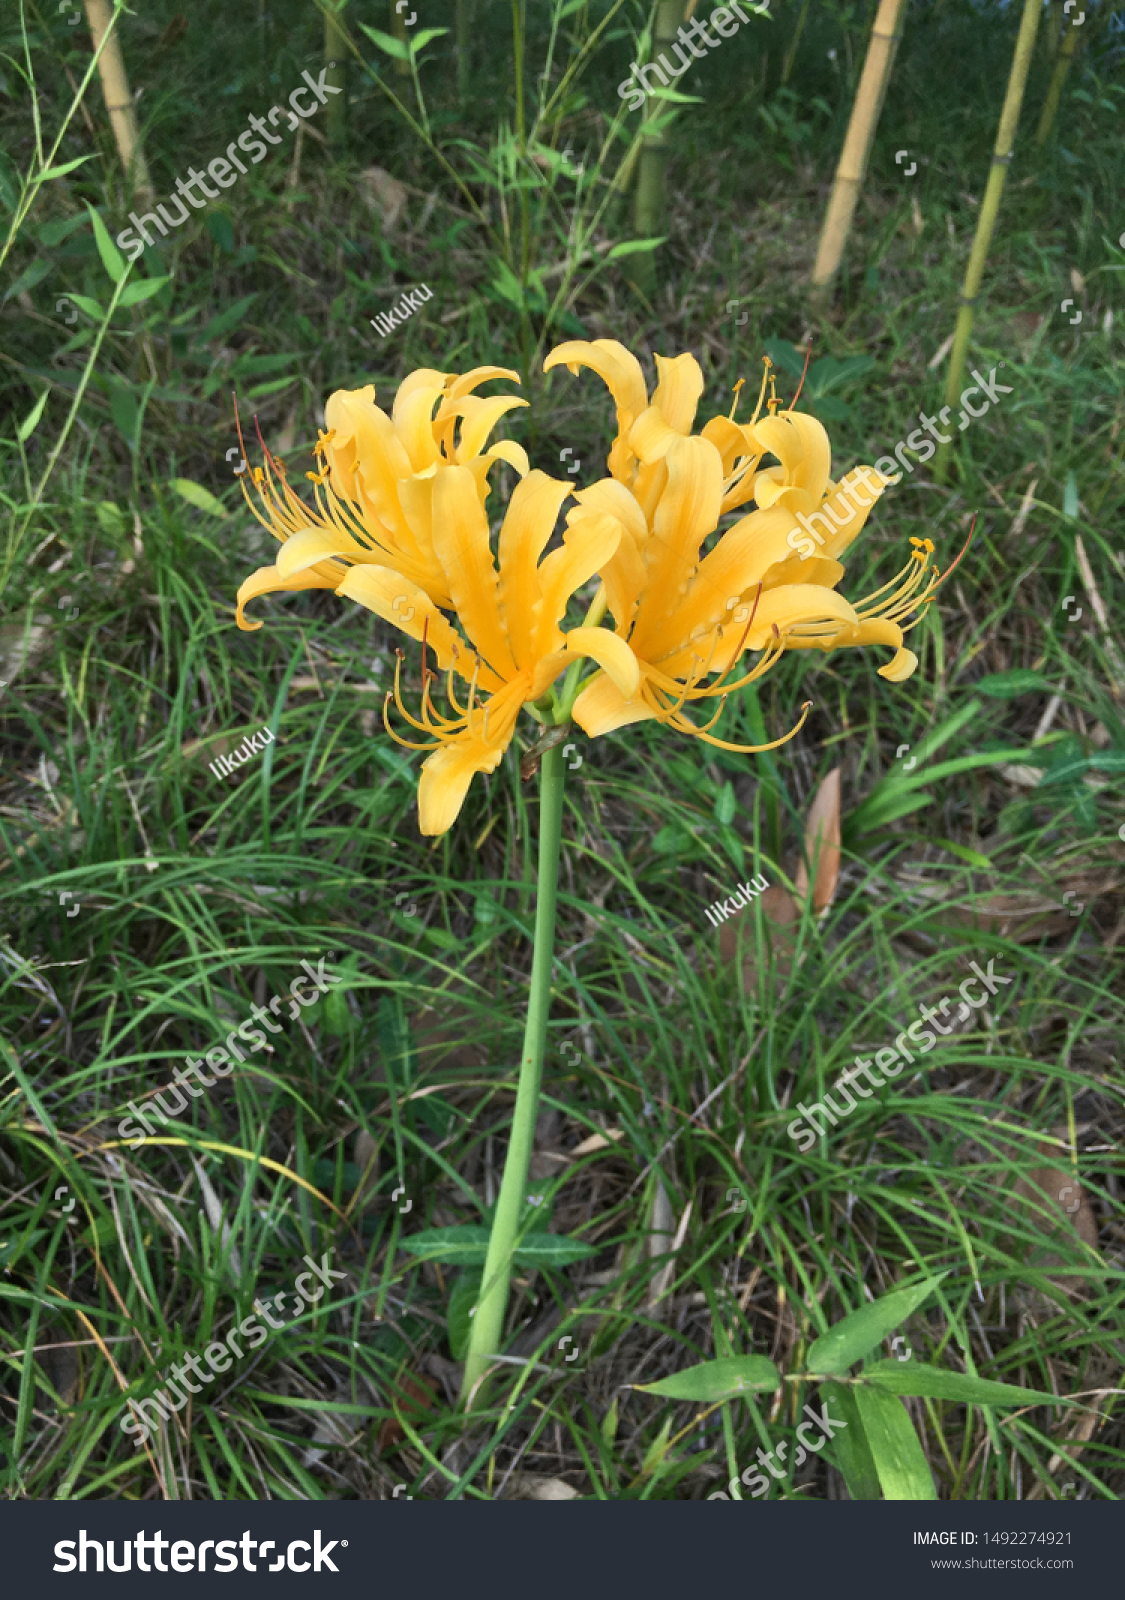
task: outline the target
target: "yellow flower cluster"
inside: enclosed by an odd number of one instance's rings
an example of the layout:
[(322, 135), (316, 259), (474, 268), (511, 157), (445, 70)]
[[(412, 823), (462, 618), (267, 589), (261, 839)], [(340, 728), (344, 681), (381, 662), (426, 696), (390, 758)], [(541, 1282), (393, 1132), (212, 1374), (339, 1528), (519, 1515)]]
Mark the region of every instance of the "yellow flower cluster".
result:
[[(743, 749), (711, 734), (728, 694), (768, 672), (786, 650), (882, 644), (895, 652), (879, 674), (897, 683), (918, 664), (902, 637), (920, 619), (936, 585), (930, 541), (918, 542), (899, 577), (854, 606), (837, 593), (843, 555), (865, 523), (868, 509), (853, 508), (813, 560), (800, 560), (787, 542), (800, 514), (812, 513), (859, 473), (877, 496), (890, 481), (866, 466), (833, 484), (828, 434), (812, 416), (778, 409), (768, 363), (755, 415), (742, 424), (720, 415), (692, 434), (704, 380), (694, 356), (656, 357), (658, 383), (650, 399), (638, 359), (615, 340), (565, 342), (548, 356), (544, 368), (589, 366), (606, 382), (616, 406), (618, 431), (608, 457), (609, 476), (582, 490), (530, 467), (525, 451), (513, 441), (487, 442), (500, 417), (525, 401), (508, 395), (484, 399), (473, 392), (486, 380), (519, 376), (496, 366), (457, 375), (421, 368), (401, 383), (389, 415), (376, 405), (372, 386), (331, 395), (316, 452), (315, 510), (293, 492), (280, 461), (269, 454), (252, 475), (257, 501), (243, 485), (253, 513), (282, 542), (275, 564), (252, 573), (237, 592), (237, 625), (253, 630), (243, 611), (250, 600), (277, 590), (328, 588), (360, 603), (423, 645), (423, 686), (418, 718), (403, 706), (398, 670), (392, 697), (405, 721), (431, 738), (419, 785), (420, 828), (427, 835), (443, 834), (457, 817), (474, 773), (496, 770), (525, 705), (540, 722), (571, 716), (590, 737), (649, 718), (726, 749)], [(519, 475), (492, 552), (486, 504), (490, 466), (504, 459)], [(571, 596), (596, 576), (601, 584), (583, 625), (562, 628)], [(593, 672), (561, 706), (551, 686), (568, 667), (579, 671), (585, 659)], [(445, 714), (431, 700), (427, 646), (447, 678)], [(718, 699), (716, 714), (700, 727), (685, 712), (691, 702)], [(544, 555), (568, 499), (562, 543)], [(755, 505), (717, 535), (721, 518), (753, 501)], [(736, 673), (747, 651), (759, 655), (750, 670)]]

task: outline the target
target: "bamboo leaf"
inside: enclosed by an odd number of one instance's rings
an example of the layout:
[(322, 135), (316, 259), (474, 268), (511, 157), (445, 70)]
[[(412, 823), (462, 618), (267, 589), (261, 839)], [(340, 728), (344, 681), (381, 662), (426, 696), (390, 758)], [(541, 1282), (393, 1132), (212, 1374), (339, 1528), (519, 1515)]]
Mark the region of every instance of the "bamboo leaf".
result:
[(87, 201), (87, 210), (90, 216), (98, 251), (106, 271), (112, 282), (117, 283), (125, 276), (126, 264), (120, 252), (112, 240), (99, 213)]
[(38, 175), (38, 182), (42, 183), (68, 174), (87, 161), (92, 159), (92, 155), (88, 154), (46, 170)]
[(19, 440), (22, 444), (33, 434), (41, 418), (51, 390), (47, 389), (39, 397), (28, 416), (18, 427), (17, 434)]
[(1072, 1405), (1075, 1401), (1045, 1392), (994, 1381), (931, 1366), (887, 1360), (866, 1368), (861, 1375), (861, 1385), (870, 1384), (884, 1392), (898, 1396), (919, 1396), (982, 1405), (1025, 1406), (1037, 1404)]
[(773, 1362), (762, 1356), (744, 1355), (724, 1358), (703, 1363), (651, 1384), (632, 1386), (643, 1391), (667, 1398), (712, 1403), (746, 1392), (772, 1392), (781, 1384), (781, 1376)]
[(844, 1374), (851, 1365), (863, 1358), (906, 1319), (930, 1295), (946, 1273), (917, 1285), (889, 1293), (849, 1314), (812, 1343), (805, 1362), (810, 1373)]
[(98, 302), (92, 298), (73, 292), (69, 292), (68, 298), (81, 310), (88, 316), (95, 320), (99, 320), (104, 317), (105, 312)]
[(664, 243), (666, 235), (658, 238), (641, 239), (622, 242), (612, 247), (606, 256), (606, 260), (612, 260), (643, 252), (651, 252)]
[(938, 1499), (930, 1470), (908, 1413), (899, 1399), (872, 1388), (857, 1388), (855, 1394), (857, 1408), (867, 1444), (886, 1500), (930, 1501)]
[(881, 1485), (860, 1416), (852, 1386), (825, 1382), (820, 1388), (820, 1401), (838, 1413), (846, 1426), (828, 1445), (826, 1453), (843, 1476), (852, 1500), (877, 1501), (881, 1499)]
[(153, 296), (171, 280), (168, 275), (156, 278), (142, 279), (129, 283), (123, 290), (118, 301), (119, 306), (127, 307), (145, 300)]
[(403, 42), (383, 32), (364, 23), (358, 23), (360, 27), (379, 49), (396, 60), (405, 62), (409, 60), (410, 54), (409, 46)]

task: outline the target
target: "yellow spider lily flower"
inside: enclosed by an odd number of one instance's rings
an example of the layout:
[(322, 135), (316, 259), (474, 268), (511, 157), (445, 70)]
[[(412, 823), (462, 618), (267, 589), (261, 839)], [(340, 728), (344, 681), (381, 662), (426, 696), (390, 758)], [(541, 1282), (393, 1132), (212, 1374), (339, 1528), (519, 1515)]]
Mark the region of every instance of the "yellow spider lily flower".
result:
[[(444, 834), (458, 815), (474, 773), (494, 771), (512, 738), (521, 706), (541, 700), (560, 673), (580, 657), (592, 658), (626, 699), (639, 688), (639, 670), (628, 644), (598, 626), (560, 631), (570, 596), (612, 558), (623, 532), (617, 518), (592, 510), (566, 529), (562, 546), (541, 559), (571, 486), (539, 471), (529, 472), (515, 489), (501, 527), (495, 564), (490, 550), (489, 525), (470, 465), (438, 465), (432, 469), (432, 548), (446, 593), (469, 642), (459, 635), (425, 587), (386, 567), (356, 563), (337, 584), (336, 593), (360, 603), (423, 644), (423, 683), (420, 719), (408, 713), (400, 694), (401, 655), (395, 678), (394, 700), (405, 721), (433, 738), (429, 746), (415, 745), (395, 734), (384, 714), (386, 728), (401, 745), (432, 750), (422, 767), (419, 788), (419, 824), (424, 835)], [(439, 669), (447, 673), (447, 698), (453, 715), (441, 716), (431, 701), (426, 648), (433, 647)], [(454, 672), (470, 683), (464, 706), (454, 689)]]
[[(575, 375), (583, 365), (596, 371), (609, 388), (616, 405), (618, 433), (607, 460), (611, 476), (631, 491), (642, 508), (650, 525), (668, 476), (665, 459), (673, 443), (690, 435), (704, 386), (704, 376), (695, 357), (688, 352), (672, 359), (656, 354), (658, 383), (650, 402), (639, 360), (617, 340), (567, 341), (554, 349), (544, 361), (544, 372), (563, 364)], [(757, 435), (754, 418), (749, 424), (736, 423), (732, 417), (716, 416), (701, 431), (717, 447), (724, 467), (721, 512), (736, 508), (754, 495), (754, 469), (771, 445)], [(758, 411), (766, 391), (764, 381)], [(770, 408), (781, 402), (771, 397)]]
[[(591, 737), (652, 717), (727, 750), (773, 748), (797, 732), (808, 712), (786, 737), (764, 747), (737, 746), (710, 734), (729, 693), (769, 672), (788, 648), (832, 649), (876, 643), (892, 646), (896, 655), (879, 673), (895, 683), (911, 675), (918, 661), (902, 644), (905, 619), (928, 604), (938, 575), (928, 576), (933, 544), (919, 541), (900, 577), (854, 607), (832, 587), (845, 569), (835, 557), (857, 535), (870, 508), (841, 501), (840, 522), (822, 557), (802, 563), (788, 544), (802, 500), (819, 497), (827, 463), (811, 420), (792, 415), (769, 421), (771, 446), (781, 457), (783, 477), (766, 479), (779, 490), (768, 507), (744, 515), (703, 554), (704, 542), (717, 528), (724, 496), (725, 470), (719, 448), (708, 439), (680, 437), (665, 452), (666, 483), (655, 505), (651, 528), (636, 498), (619, 482), (608, 478), (575, 495), (580, 504), (567, 521), (578, 527), (586, 516), (615, 516), (623, 529), (618, 549), (602, 571), (606, 607), (613, 616), (616, 634), (636, 656), (641, 681), (632, 695), (604, 674), (596, 675), (575, 701), (574, 719)], [(691, 701), (719, 698), (716, 714), (702, 729), (689, 720), (682, 709)], [(763, 652), (757, 665), (733, 682), (729, 677), (746, 650)], [(871, 469), (859, 469), (869, 489), (881, 494), (885, 481)]]
[(326, 428), (315, 449), (324, 470), (306, 474), (314, 485), (316, 511), (298, 497), (286, 480), (284, 463), (265, 452), (266, 470), (255, 468), (251, 475), (261, 507), (256, 506), (244, 479), (243, 490), (254, 516), (283, 543), (275, 564), (257, 570), (240, 587), (237, 598), (237, 626), (251, 632), (262, 625), (244, 618), (247, 602), (269, 592), (315, 588), (337, 589), (350, 564), (390, 566), (423, 588), (439, 606), (453, 604), (433, 548), (431, 503), (435, 468), (456, 463), (469, 471), (482, 506), (489, 491), (487, 474), (494, 460), (506, 460), (523, 477), (530, 466), (524, 449), (513, 441), (500, 441), (485, 449), (489, 433), (503, 414), (528, 402), (510, 395), (482, 398), (471, 393), (481, 383), (497, 376), (520, 380), (514, 371), (486, 365), (459, 376), (422, 368), (409, 375), (398, 388), (390, 417), (374, 403), (374, 387), (332, 393), (325, 408)]

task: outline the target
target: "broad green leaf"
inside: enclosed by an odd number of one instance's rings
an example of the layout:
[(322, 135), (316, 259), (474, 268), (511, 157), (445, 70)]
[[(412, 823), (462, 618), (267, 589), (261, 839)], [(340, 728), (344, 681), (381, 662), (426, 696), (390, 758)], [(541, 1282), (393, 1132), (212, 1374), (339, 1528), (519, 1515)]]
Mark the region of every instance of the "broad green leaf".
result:
[(848, 1368), (875, 1348), (927, 1299), (946, 1273), (917, 1285), (889, 1293), (849, 1314), (813, 1342), (806, 1357), (806, 1368), (811, 1373), (844, 1374)]
[(137, 280), (126, 285), (119, 298), (118, 302), (119, 306), (127, 307), (147, 299), (154, 295), (171, 280), (169, 276)]
[(1054, 686), (1042, 674), (1030, 669), (1017, 668), (1003, 672), (988, 675), (973, 685), (974, 692), (984, 694), (990, 697), (1008, 700), (1027, 693), (1038, 692), (1054, 692)]
[(780, 1386), (781, 1376), (773, 1362), (763, 1356), (744, 1355), (717, 1359), (697, 1365), (654, 1383), (633, 1386), (643, 1391), (672, 1399), (712, 1403), (746, 1392), (771, 1392)]
[(224, 519), (230, 515), (227, 509), (203, 486), (191, 480), (178, 478), (172, 481), (172, 487), (183, 499), (197, 508)]
[(381, 50), (395, 59), (405, 61), (409, 59), (409, 47), (398, 39), (366, 24), (361, 22), (359, 26), (377, 46)]
[(90, 216), (99, 255), (110, 279), (115, 283), (121, 282), (126, 270), (126, 264), (120, 252), (112, 240), (99, 213), (87, 201), (87, 210)]
[(1089, 757), (1089, 767), (1094, 770), (1120, 773), (1125, 772), (1125, 753), (1118, 751), (1097, 751)]
[(417, 35), (412, 34), (408, 35), (408, 41), (416, 54), (420, 53), (431, 40), (446, 34), (450, 31), (445, 28), (431, 28), (423, 28)]
[(1077, 1402), (1044, 1392), (998, 1382), (910, 1361), (887, 1360), (866, 1368), (861, 1375), (861, 1384), (872, 1384), (884, 1392), (898, 1396), (920, 1396), (981, 1405), (1026, 1406), (1039, 1404), (1070, 1405)]
[(51, 390), (47, 389), (39, 397), (28, 416), (18, 427), (17, 434), (19, 440), (22, 444), (33, 434), (41, 418)]
[(69, 292), (68, 297), (76, 306), (88, 316), (95, 320), (101, 320), (107, 314), (98, 302), (92, 298), (73, 292)]
[[(403, 1239), (400, 1246), (409, 1253), (423, 1258), (467, 1266), (482, 1266), (485, 1262), (491, 1229), (481, 1225), (467, 1224), (424, 1230)], [(517, 1265), (529, 1267), (561, 1267), (596, 1254), (596, 1248), (564, 1236), (545, 1233), (527, 1233), (513, 1254)]]
[(469, 1266), (482, 1266), (486, 1258), (490, 1230), (485, 1226), (466, 1224), (422, 1230), (402, 1239), (400, 1243), (402, 1249), (419, 1258)]
[(665, 242), (666, 235), (659, 238), (626, 241), (613, 246), (606, 255), (606, 260), (612, 260), (638, 253), (652, 251)]
[(48, 169), (38, 175), (37, 182), (45, 182), (66, 175), (93, 157), (89, 154)]
[(855, 1395), (857, 1408), (869, 1450), (886, 1500), (930, 1501), (938, 1498), (929, 1467), (908, 1413), (899, 1399), (871, 1388), (856, 1388)]
[(564, 1235), (558, 1235), (545, 1232), (526, 1233), (514, 1253), (516, 1265), (532, 1267), (560, 1267), (592, 1257), (598, 1253), (598, 1248)]
[(819, 1387), (819, 1398), (822, 1404), (848, 1425), (825, 1446), (825, 1454), (843, 1475), (852, 1500), (879, 1501), (882, 1496), (878, 1475), (860, 1419), (855, 1397), (849, 1386), (826, 1382)]

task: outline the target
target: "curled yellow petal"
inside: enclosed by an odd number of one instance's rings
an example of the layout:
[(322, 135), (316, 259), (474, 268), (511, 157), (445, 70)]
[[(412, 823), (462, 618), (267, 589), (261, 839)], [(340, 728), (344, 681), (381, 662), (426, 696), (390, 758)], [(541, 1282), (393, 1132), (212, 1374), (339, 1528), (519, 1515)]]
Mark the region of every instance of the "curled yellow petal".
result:
[(573, 720), (591, 737), (599, 736), (636, 722), (653, 718), (656, 713), (642, 698), (625, 699), (617, 685), (608, 677), (599, 676), (579, 695), (573, 710)]
[(261, 622), (246, 620), (243, 610), (248, 602), (267, 593), (280, 591), (291, 592), (309, 589), (336, 589), (344, 569), (340, 564), (329, 562), (324, 564), (308, 568), (288, 578), (283, 578), (275, 566), (262, 567), (252, 574), (240, 585), (236, 598), (236, 623), (241, 631), (256, 631), (262, 626)]
[(916, 670), (918, 663), (918, 658), (912, 651), (906, 648), (900, 648), (891, 662), (878, 669), (878, 675), (891, 682), (897, 683), (908, 679)]
[(631, 699), (639, 690), (641, 677), (640, 668), (634, 652), (624, 639), (606, 629), (598, 627), (579, 627), (568, 631), (565, 636), (567, 654), (588, 657), (596, 662), (606, 673), (625, 701)]

